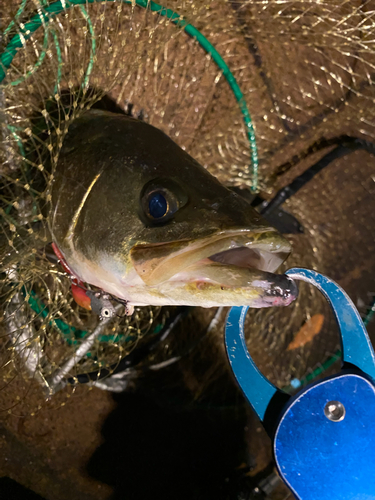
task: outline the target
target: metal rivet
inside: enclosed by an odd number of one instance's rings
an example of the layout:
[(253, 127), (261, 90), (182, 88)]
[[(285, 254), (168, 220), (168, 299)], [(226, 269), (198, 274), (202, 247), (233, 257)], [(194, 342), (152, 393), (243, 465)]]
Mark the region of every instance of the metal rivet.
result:
[(338, 422), (343, 420), (345, 417), (346, 410), (342, 403), (338, 401), (330, 401), (325, 405), (324, 412), (325, 416), (330, 420), (334, 422)]

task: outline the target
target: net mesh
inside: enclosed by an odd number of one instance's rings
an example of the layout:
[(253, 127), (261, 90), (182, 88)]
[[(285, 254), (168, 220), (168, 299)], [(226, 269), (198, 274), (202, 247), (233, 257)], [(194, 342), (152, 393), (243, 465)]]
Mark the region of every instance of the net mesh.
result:
[[(1, 294), (1, 366), (3, 408), (10, 409), (33, 393), (25, 412), (40, 407), (51, 380), (69, 360), (75, 360), (63, 376), (78, 381), (77, 375), (114, 366), (150, 333), (158, 331), (168, 317), (169, 311), (142, 307), (131, 318), (118, 318), (103, 326), (103, 331), (83, 357), (77, 357), (77, 349), (100, 324), (97, 317), (80, 309), (71, 298), (70, 280), (54, 257), (45, 235), (50, 173), (45, 164), (55, 164), (70, 122), (106, 94), (120, 106), (163, 130), (227, 186), (256, 187), (266, 200), (328, 152), (325, 141), (344, 136), (358, 137), (370, 144), (374, 139), (374, 21), (371, 1), (311, 1), (171, 2), (164, 4), (199, 29), (221, 55), (241, 88), (254, 124), (259, 157), (259, 176), (256, 182), (248, 137), (241, 110), (220, 67), (195, 38), (188, 36), (180, 25), (145, 6), (116, 1), (63, 3), (61, 12), (51, 10), (48, 20), (43, 13), (56, 4), (36, 1), (3, 2), (1, 25), (3, 51), (18, 34), (21, 44), (10, 63), (1, 63), (5, 76), (0, 88), (1, 138), (1, 179), (0, 210), (2, 267)], [(286, 266), (314, 268), (340, 282), (364, 315), (374, 293), (375, 199), (375, 172), (373, 155), (366, 151), (353, 151), (328, 166), (286, 203), (286, 209), (302, 223), (305, 233), (289, 235), (294, 250)], [(330, 311), (317, 291), (302, 284), (298, 301), (287, 309), (253, 310), (247, 316), (248, 347), (262, 371), (279, 386), (288, 385), (293, 378), (301, 379), (339, 348), (339, 339)], [(199, 349), (199, 357), (207, 362), (207, 386), (225, 369), (215, 360), (210, 359), (210, 342), (207, 349)], [(324, 325), (306, 337), (298, 337), (302, 326), (318, 315), (324, 316)], [(34, 15), (42, 25), (30, 34), (24, 28)], [(222, 343), (223, 322), (208, 335)], [(170, 358), (185, 350), (177, 347), (167, 352)], [(202, 315), (203, 323), (211, 320), (212, 312)], [(75, 389), (74, 382), (65, 390), (68, 397)], [(162, 361), (163, 355), (158, 352), (151, 362)]]

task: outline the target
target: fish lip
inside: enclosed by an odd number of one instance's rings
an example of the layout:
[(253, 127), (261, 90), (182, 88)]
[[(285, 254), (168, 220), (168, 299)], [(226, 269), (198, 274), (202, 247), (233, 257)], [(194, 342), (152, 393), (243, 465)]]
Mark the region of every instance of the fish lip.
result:
[(214, 233), (210, 236), (195, 240), (181, 240), (165, 243), (135, 245), (130, 252), (132, 263), (137, 273), (147, 285), (155, 286), (172, 278), (183, 270), (205, 259), (214, 260), (224, 255), (224, 263), (230, 264), (231, 253), (241, 248), (259, 252), (270, 259), (267, 269), (258, 266), (246, 265), (241, 267), (270, 272), (274, 272), (288, 256), (291, 250), (290, 244), (275, 229), (271, 228), (253, 229), (225, 230)]
[(295, 281), (287, 275), (283, 274), (282, 275), (274, 274), (273, 283), (272, 281), (271, 287), (266, 290), (264, 295), (262, 299), (265, 305), (262, 307), (273, 306), (288, 306), (297, 298), (299, 294), (299, 290), (297, 285)]

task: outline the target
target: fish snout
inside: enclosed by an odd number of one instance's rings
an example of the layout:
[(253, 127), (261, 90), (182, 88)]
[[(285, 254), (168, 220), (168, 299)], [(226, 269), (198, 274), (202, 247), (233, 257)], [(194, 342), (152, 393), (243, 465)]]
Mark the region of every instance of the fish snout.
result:
[(285, 275), (274, 275), (272, 280), (267, 288), (263, 297), (264, 302), (268, 303), (271, 306), (287, 306), (291, 304), (298, 296), (299, 290), (297, 285), (295, 281)]

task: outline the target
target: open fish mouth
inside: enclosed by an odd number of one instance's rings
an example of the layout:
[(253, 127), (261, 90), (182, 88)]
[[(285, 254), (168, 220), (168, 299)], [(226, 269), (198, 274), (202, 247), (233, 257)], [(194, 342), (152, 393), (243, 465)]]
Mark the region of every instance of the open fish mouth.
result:
[(285, 260), (287, 254), (280, 252), (271, 252), (263, 249), (262, 247), (258, 248), (254, 245), (253, 247), (238, 247), (234, 246), (233, 248), (215, 254), (208, 257), (211, 261), (243, 268), (256, 269), (264, 271), (269, 271), (271, 272), (277, 269), (281, 263)]
[(204, 239), (148, 245), (136, 245), (131, 252), (132, 263), (139, 276), (148, 286), (165, 288), (166, 281), (170, 286), (185, 283), (189, 288), (190, 293), (195, 286), (197, 293), (211, 295), (221, 293), (224, 303), (227, 295), (229, 305), (240, 302), (242, 298), (233, 299), (234, 295), (243, 295), (243, 305), (247, 304), (247, 296), (253, 307), (267, 307), (275, 305), (288, 305), (298, 296), (298, 290), (293, 280), (284, 275), (273, 274), (290, 254), (290, 244), (273, 229), (256, 231), (251, 230), (223, 231)]

